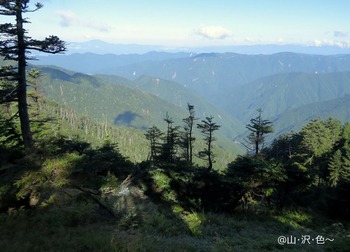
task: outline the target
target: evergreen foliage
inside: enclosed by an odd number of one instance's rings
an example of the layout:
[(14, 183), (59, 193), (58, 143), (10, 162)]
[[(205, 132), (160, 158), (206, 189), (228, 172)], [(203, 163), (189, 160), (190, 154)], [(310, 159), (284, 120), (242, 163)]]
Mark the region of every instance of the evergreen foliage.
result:
[[(327, 207), (333, 200), (349, 190), (349, 150), (349, 144), (347, 136), (348, 128), (348, 123), (342, 125), (338, 120), (331, 118), (324, 120), (319, 119), (312, 120), (297, 133), (288, 134), (275, 139), (271, 146), (263, 151), (267, 158), (278, 161), (284, 168), (287, 179), (280, 186), (279, 193), (281, 201), (281, 206), (293, 204), (302, 205), (308, 205), (311, 203), (326, 212), (333, 212), (332, 208)], [(344, 206), (349, 203), (348, 200), (341, 200), (336, 204), (342, 208), (338, 210), (338, 214), (343, 215), (348, 214), (349, 208)], [(319, 198), (313, 198), (315, 195), (324, 195)]]
[(271, 207), (274, 205), (278, 207), (278, 199), (274, 198), (275, 193), (279, 190), (281, 183), (285, 181), (286, 177), (283, 167), (280, 163), (265, 159), (263, 155), (247, 156), (240, 156), (228, 166), (227, 175), (232, 182), (239, 190), (240, 199), (246, 208), (249, 204), (264, 203)]
[(269, 133), (273, 132), (272, 126), (272, 122), (268, 120), (263, 119), (262, 116), (262, 109), (258, 109), (259, 114), (257, 117), (250, 120), (250, 124), (249, 124), (245, 127), (251, 132), (248, 136), (248, 142), (252, 144), (253, 144), (255, 153), (257, 155), (263, 147), (263, 145), (265, 141), (265, 135)]
[(160, 155), (161, 149), (161, 145), (160, 140), (163, 134), (160, 130), (160, 129), (155, 126), (150, 127), (145, 134), (146, 139), (149, 141), (150, 145), (150, 149), (149, 160), (154, 161), (158, 160)]
[(206, 148), (198, 153), (199, 157), (208, 161), (208, 170), (211, 170), (213, 167), (213, 163), (215, 162), (214, 158), (213, 147), (213, 142), (216, 140), (214, 136), (214, 132), (218, 130), (221, 126), (213, 122), (213, 116), (209, 116), (211, 117), (206, 117), (206, 119), (201, 121), (203, 122), (199, 124), (197, 124), (197, 127), (201, 132), (204, 136), (204, 139), (206, 143)]
[(179, 126), (173, 126), (174, 121), (173, 120), (167, 113), (164, 119), (167, 125), (166, 129), (167, 129), (165, 134), (163, 138), (163, 143), (161, 147), (161, 153), (159, 159), (165, 162), (173, 162), (177, 159), (177, 155), (179, 142)]
[[(15, 1), (4, 1), (0, 2), (0, 15), (9, 16), (13, 16), (15, 19), (15, 24), (9, 23), (0, 24), (0, 34), (7, 39), (0, 41), (0, 56), (4, 57), (5, 60), (12, 60), (17, 62), (17, 67), (13, 67), (13, 66), (2, 68), (0, 78), (4, 77), (8, 81), (10, 76), (17, 83), (15, 88), (11, 88), (9, 93), (5, 93), (5, 99), (3, 100), (8, 100), (6, 97), (10, 95), (10, 98), (15, 95), (18, 105), (18, 113), (20, 120), (22, 138), (27, 151), (30, 151), (33, 146), (33, 142), (31, 128), (28, 111), (27, 98), (27, 87), (26, 72), (27, 60), (32, 58), (28, 56), (30, 50), (34, 50), (49, 53), (56, 53), (65, 51), (65, 44), (56, 36), (51, 36), (41, 41), (32, 38), (26, 35), (27, 32), (23, 24), (30, 22), (22, 15), (29, 12), (35, 12), (44, 6), (40, 3), (36, 3), (34, 9), (31, 9), (29, 5), (30, 0), (17, 0)], [(9, 91), (7, 86), (5, 91)]]

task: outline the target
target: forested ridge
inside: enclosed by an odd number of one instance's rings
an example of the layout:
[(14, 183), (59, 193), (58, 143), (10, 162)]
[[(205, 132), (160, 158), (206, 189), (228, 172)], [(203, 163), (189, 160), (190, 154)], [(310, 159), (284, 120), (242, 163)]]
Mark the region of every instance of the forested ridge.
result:
[[(1, 24), (0, 32), (10, 38), (0, 42), (0, 53), (5, 60), (1, 61), (0, 98), (0, 251), (274, 251), (278, 250), (327, 251), (350, 251), (350, 245), (350, 123), (331, 117), (309, 119), (299, 130), (282, 132), (272, 139), (273, 132), (280, 131), (265, 115), (264, 107), (245, 111), (246, 122), (242, 126), (203, 101), (199, 103), (168, 98), (169, 102), (158, 99), (157, 95), (143, 92), (162, 82), (166, 86), (177, 85), (172, 82), (145, 76), (134, 82), (119, 77), (91, 76), (52, 67), (33, 67), (28, 64), (30, 49), (56, 54), (65, 50), (64, 42), (52, 35), (41, 42), (24, 35), (28, 32), (20, 26), (28, 22), (18, 14), (40, 10), (44, 6), (37, 4), (31, 9), (28, 1), (2, 1), (0, 5), (0, 15), (15, 15), (17, 24)], [(309, 237), (308, 243), (281, 243), (280, 236), (304, 240)], [(110, 83), (116, 77), (120, 82), (139, 85), (138, 89)], [(234, 142), (229, 133), (237, 131), (242, 132), (242, 127), (247, 130)], [(228, 149), (229, 143), (243, 146), (247, 152)], [(115, 92), (123, 93), (116, 102), (110, 95)], [(180, 102), (184, 110), (176, 110), (172, 103)], [(119, 106), (107, 108), (107, 99)], [(216, 55), (197, 55), (199, 59)], [(146, 114), (156, 118), (142, 120)], [(156, 114), (153, 110), (167, 113)], [(239, 129), (228, 130), (236, 125)]]

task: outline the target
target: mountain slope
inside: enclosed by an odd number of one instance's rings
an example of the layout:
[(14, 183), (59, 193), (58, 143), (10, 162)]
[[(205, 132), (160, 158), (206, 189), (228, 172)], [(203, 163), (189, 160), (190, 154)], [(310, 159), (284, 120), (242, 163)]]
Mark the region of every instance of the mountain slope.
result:
[[(101, 67), (101, 72), (108, 62), (107, 71), (124, 77), (130, 80), (140, 81), (145, 75), (182, 84), (187, 88), (191, 89), (199, 95), (217, 107), (222, 108), (232, 116), (241, 120), (244, 126), (256, 113), (256, 109), (263, 108), (266, 117), (271, 118), (288, 110), (310, 103), (319, 102), (336, 98), (348, 93), (350, 84), (348, 73), (340, 73), (350, 71), (350, 55), (332, 55), (326, 56), (289, 53), (279, 53), (271, 55), (246, 55), (230, 53), (207, 53), (189, 56), (185, 54), (178, 58), (167, 59), (160, 57), (153, 60), (147, 60), (156, 56), (146, 55), (121, 55), (121, 61), (105, 60), (108, 56), (100, 55), (99, 65), (93, 60), (91, 67)], [(148, 92), (159, 93), (163, 99), (172, 100), (168, 95), (164, 84), (164, 89), (156, 91), (155, 86), (143, 89)], [(130, 87), (135, 86), (132, 81), (123, 80), (122, 83)], [(145, 60), (131, 64), (133, 57)], [(170, 89), (173, 96), (178, 92), (174, 88)], [(173, 104), (179, 105), (178, 101), (173, 101)], [(175, 87), (170, 84), (166, 87)], [(78, 65), (83, 65), (80, 60)]]
[(131, 79), (136, 79), (143, 75), (155, 76), (169, 80), (173, 80), (197, 91), (201, 94), (207, 97), (212, 97), (212, 94), (223, 95), (232, 87), (246, 84), (260, 78), (282, 73), (304, 72), (305, 73), (327, 73), (345, 71), (350, 71), (350, 55), (339, 56), (326, 56), (288, 53), (281, 53), (270, 55), (245, 55), (230, 53), (208, 53), (180, 59), (173, 59), (157, 62), (145, 62), (122, 67), (116, 69), (115, 74)]
[[(231, 53), (209, 53), (179, 58), (141, 62), (129, 65), (128, 60), (124, 62), (127, 66), (115, 67), (114, 74), (120, 73), (123, 77), (103, 76), (98, 77), (65, 72), (68, 76), (62, 76), (63, 80), (82, 86), (84, 82), (88, 83), (88, 94), (97, 93), (101, 97), (85, 97), (83, 103), (93, 102), (97, 105), (89, 112), (103, 120), (108, 117), (113, 122), (122, 125), (145, 129), (156, 122), (157, 126), (164, 127), (163, 118), (167, 111), (179, 125), (187, 114), (186, 109), (187, 102), (192, 102), (196, 107), (198, 115), (203, 116), (207, 113), (214, 116), (223, 126), (221, 130), (226, 136), (234, 138), (238, 131), (244, 132), (244, 126), (249, 120), (257, 115), (256, 109), (262, 108), (264, 118), (271, 120), (301, 106), (341, 98), (346, 94), (350, 94), (350, 55), (339, 55), (327, 56), (286, 53), (280, 53), (272, 55), (243, 55)], [(79, 92), (80, 88), (73, 86), (68, 89), (68, 93)], [(70, 95), (64, 102), (74, 103), (75, 96)], [(144, 110), (149, 102), (155, 104), (153, 109)], [(276, 132), (282, 131), (289, 125), (284, 125), (282, 129), (275, 128)], [(152, 99), (158, 99), (163, 102), (153, 103)], [(224, 110), (231, 116), (226, 116), (220, 109)], [(59, 97), (60, 89), (54, 96)], [(294, 121), (289, 120), (291, 128)], [(148, 97), (139, 98), (141, 94)], [(81, 112), (88, 113), (82, 108)], [(236, 117), (240, 122), (234, 121)], [(311, 117), (313, 111), (309, 111)], [(97, 86), (92, 89), (91, 85)]]
[(94, 119), (131, 127), (145, 129), (151, 126), (156, 122), (162, 122), (167, 111), (175, 120), (179, 120), (185, 116), (185, 112), (180, 110), (171, 104), (145, 92), (135, 89), (129, 88), (121, 84), (115, 83), (111, 84), (101, 81), (95, 77), (78, 73), (68, 74), (56, 69), (44, 67), (41, 70), (44, 76), (42, 82), (48, 84), (44, 86), (46, 94), (49, 98), (57, 102), (68, 106), (76, 110), (79, 114), (88, 115)]
[(39, 57), (38, 64), (55, 65), (81, 72), (90, 73), (112, 74), (134, 80), (144, 75), (153, 76), (168, 80), (172, 80), (195, 90), (206, 97), (212, 97), (213, 93), (219, 96), (224, 94), (233, 87), (246, 84), (261, 78), (276, 74), (300, 72), (309, 73), (328, 73), (346, 71), (350, 71), (350, 55), (330, 55), (326, 56), (291, 53), (278, 53), (270, 55), (250, 55), (231, 53), (205, 53), (201, 54), (181, 53), (169, 53), (151, 52), (146, 54), (136, 55), (132, 54), (128, 55), (101, 55), (88, 53), (84, 54), (60, 55)]
[[(343, 123), (350, 121), (350, 95), (342, 96), (344, 97), (325, 101), (312, 103), (295, 108), (284, 112), (273, 117), (269, 118), (273, 124), (273, 132), (267, 135), (266, 139), (266, 143), (269, 144), (277, 137), (282, 134), (292, 131), (296, 132), (300, 131), (302, 127), (310, 122), (310, 120), (318, 118), (325, 120), (331, 117), (339, 120)], [(241, 132), (234, 140), (238, 142), (243, 142), (249, 133), (247, 130)]]
[[(253, 82), (242, 87), (236, 87), (231, 89), (228, 99), (223, 101), (220, 105), (243, 122), (248, 122), (256, 113), (257, 109), (262, 108), (264, 117), (271, 118), (292, 109), (309, 104), (317, 102), (321, 102), (334, 99), (341, 98), (346, 94), (350, 94), (350, 72), (341, 72), (339, 73), (311, 74), (307, 73), (298, 73), (280, 74), (260, 79)], [(227, 103), (228, 100), (232, 102)]]
[(313, 119), (319, 117), (325, 120), (330, 117), (336, 118), (340, 120), (344, 123), (347, 121), (350, 121), (350, 95), (345, 95), (344, 97), (321, 102), (314, 103), (305, 105), (278, 115), (272, 119), (275, 129), (279, 131), (275, 132), (276, 135), (292, 130), (295, 131), (299, 131), (301, 128), (303, 126)]
[(217, 108), (211, 104), (207, 102), (204, 98), (198, 95), (191, 90), (182, 86), (182, 85), (175, 82), (153, 77), (143, 76), (136, 80), (135, 79), (136, 87), (139, 89), (146, 92), (151, 93), (162, 99), (167, 101), (183, 109), (183, 110), (187, 110), (187, 104), (189, 103), (195, 106), (196, 113), (197, 117), (202, 118), (212, 115), (217, 123), (222, 126), (220, 132), (221, 132), (228, 137), (232, 137), (238, 134), (244, 129), (244, 125), (239, 121), (227, 113)]
[[(174, 125), (183, 125), (182, 119), (188, 116), (188, 112), (183, 108), (174, 105), (154, 95), (135, 88), (131, 88), (123, 85), (126, 79), (120, 78), (116, 78), (122, 83), (115, 82), (111, 83), (98, 77), (77, 73), (64, 72), (58, 69), (43, 67), (41, 69), (43, 75), (41, 80), (46, 96), (58, 103), (67, 106), (76, 110), (78, 114), (85, 115), (105, 124), (114, 124), (120, 126), (130, 127), (145, 130), (154, 125), (165, 131), (166, 124), (163, 120), (167, 112), (174, 121)], [(217, 145), (222, 148), (222, 157), (226, 163), (230, 162), (235, 154), (241, 153), (242, 149), (229, 139), (234, 136), (231, 128), (225, 125), (224, 129), (231, 130), (231, 132), (219, 131), (217, 134)], [(201, 137), (197, 131), (197, 139)]]

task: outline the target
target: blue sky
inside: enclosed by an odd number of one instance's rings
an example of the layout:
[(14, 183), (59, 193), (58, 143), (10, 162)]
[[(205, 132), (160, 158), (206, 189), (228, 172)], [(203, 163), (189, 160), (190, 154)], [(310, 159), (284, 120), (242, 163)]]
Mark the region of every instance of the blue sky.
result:
[(40, 2), (44, 4), (44, 8), (34, 13), (27, 13), (31, 23), (28, 27), (31, 36), (38, 38), (53, 34), (58, 36), (65, 41), (76, 42), (98, 39), (113, 43), (121, 43), (146, 44), (185, 47), (198, 46), (278, 44), (329, 45), (350, 46), (350, 1), (345, 0), (187, 0), (42, 0)]

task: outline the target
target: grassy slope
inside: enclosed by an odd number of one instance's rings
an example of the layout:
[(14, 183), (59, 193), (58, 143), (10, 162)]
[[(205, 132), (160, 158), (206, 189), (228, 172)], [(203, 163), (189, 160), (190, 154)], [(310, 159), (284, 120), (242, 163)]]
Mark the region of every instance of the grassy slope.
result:
[[(302, 211), (291, 211), (276, 213), (262, 207), (258, 207), (243, 211), (237, 210), (233, 215), (186, 210), (180, 205), (165, 199), (155, 202), (144, 194), (144, 182), (128, 184), (125, 175), (116, 177), (112, 175), (91, 177), (88, 181), (96, 181), (90, 184), (86, 182), (87, 177), (71, 176), (75, 172), (101, 168), (89, 165), (96, 159), (102, 161), (98, 154), (88, 164), (84, 160), (88, 157), (75, 153), (68, 153), (57, 156), (47, 156), (45, 160), (38, 160), (33, 156), (20, 160), (7, 169), (10, 175), (16, 174), (19, 193), (21, 195), (33, 187), (42, 192), (38, 196), (39, 201), (34, 209), (10, 208), (7, 213), (0, 213), (0, 247), (2, 251), (12, 252), (41, 251), (182, 251), (276, 251), (280, 250), (297, 251), (350, 251), (350, 236), (349, 223), (342, 220), (330, 219), (312, 212)], [(310, 244), (279, 245), (277, 241), (279, 236), (292, 236), (300, 239), (304, 235), (309, 235), (314, 239), (319, 235), (335, 240), (322, 245)], [(154, 186), (161, 190), (164, 185), (161, 177), (154, 177)], [(36, 160), (23, 174), (15, 170), (23, 165), (31, 163)], [(85, 192), (81, 191), (81, 184), (85, 186)], [(36, 178), (36, 184), (30, 184)], [(108, 206), (109, 212), (102, 206)], [(105, 165), (110, 160), (104, 160)], [(94, 188), (98, 183), (100, 188)], [(5, 180), (3, 175), (0, 181)]]
[[(118, 219), (109, 218), (100, 213), (97, 206), (90, 202), (81, 203), (74, 206), (44, 209), (33, 211), (13, 211), (11, 217), (0, 213), (0, 246), (3, 251), (97, 251), (277, 251), (281, 250), (294, 251), (349, 251), (350, 247), (349, 238), (350, 233), (348, 228), (341, 223), (322, 217), (302, 212), (289, 212), (273, 215), (266, 213), (238, 213), (231, 216), (222, 214), (187, 212), (180, 213), (151, 203), (144, 199), (143, 203), (131, 204), (125, 210)], [(333, 243), (328, 241), (323, 245), (316, 245), (316, 241), (302, 245), (300, 240), (296, 245), (279, 245), (277, 241), (278, 237), (283, 236), (293, 236), (299, 239), (304, 235), (309, 235), (313, 239), (320, 235), (326, 238), (334, 239)]]

